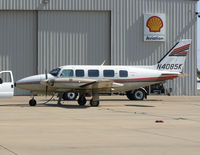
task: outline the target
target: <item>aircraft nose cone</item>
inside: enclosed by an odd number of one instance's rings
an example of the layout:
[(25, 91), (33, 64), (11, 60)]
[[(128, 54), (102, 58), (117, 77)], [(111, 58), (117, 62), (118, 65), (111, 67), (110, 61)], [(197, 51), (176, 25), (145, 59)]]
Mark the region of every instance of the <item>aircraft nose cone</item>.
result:
[(32, 85), (32, 84), (36, 84), (40, 83), (40, 81), (45, 79), (45, 76), (43, 75), (33, 75), (35, 76), (31, 76), (23, 78), (15, 82), (15, 85), (17, 88), (26, 89)]
[[(25, 89), (28, 90), (32, 90), (32, 86), (36, 84), (39, 84), (47, 86), (46, 85), (48, 80), (46, 80), (45, 74), (40, 74), (38, 75), (30, 76), (19, 80), (15, 82), (17, 83), (15, 84), (17, 88)], [(50, 74), (48, 74), (48, 79), (50, 79), (55, 78)]]

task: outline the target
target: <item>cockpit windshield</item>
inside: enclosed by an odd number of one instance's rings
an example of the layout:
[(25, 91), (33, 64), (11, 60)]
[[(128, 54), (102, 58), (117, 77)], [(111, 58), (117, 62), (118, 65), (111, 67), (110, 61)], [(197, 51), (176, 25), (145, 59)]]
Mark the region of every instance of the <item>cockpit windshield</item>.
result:
[(58, 76), (59, 73), (61, 69), (60, 68), (56, 68), (52, 70), (49, 72), (49, 73), (54, 76)]

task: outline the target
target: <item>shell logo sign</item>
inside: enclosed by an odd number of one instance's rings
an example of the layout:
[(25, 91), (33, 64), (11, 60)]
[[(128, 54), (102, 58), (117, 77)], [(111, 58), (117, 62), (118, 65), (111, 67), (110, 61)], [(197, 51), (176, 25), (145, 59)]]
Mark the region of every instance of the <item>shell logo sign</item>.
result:
[(163, 26), (163, 22), (160, 17), (156, 16), (151, 16), (153, 17), (150, 17), (147, 21), (146, 25), (149, 29), (150, 32), (160, 32), (160, 30)]
[(144, 41), (165, 41), (165, 14), (144, 14)]

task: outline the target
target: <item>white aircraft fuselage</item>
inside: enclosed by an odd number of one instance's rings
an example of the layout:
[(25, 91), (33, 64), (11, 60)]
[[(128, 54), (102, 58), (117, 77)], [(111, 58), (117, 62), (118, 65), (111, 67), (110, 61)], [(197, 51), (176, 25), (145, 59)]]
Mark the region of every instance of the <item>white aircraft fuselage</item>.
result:
[[(99, 106), (99, 93), (108, 93), (127, 92), (126, 94), (129, 99), (143, 99), (146, 93), (144, 89), (142, 90), (139, 89), (138, 88), (147, 86), (169, 80), (179, 77), (182, 73), (185, 60), (188, 53), (191, 40), (187, 39), (188, 40), (181, 40), (172, 47), (166, 54), (156, 65), (150, 66), (117, 66), (112, 65), (108, 66), (104, 65), (74, 65), (62, 66), (54, 69), (47, 74), (43, 74), (27, 77), (17, 81), (16, 83), (16, 87), (27, 90), (31, 91), (33, 95), (41, 93), (44, 94), (49, 94), (56, 93), (60, 94), (58, 103), (60, 102), (62, 94), (66, 92), (74, 92), (79, 94), (79, 98), (78, 101), (79, 105), (86, 105), (86, 94), (91, 94), (92, 96), (90, 103), (93, 106)], [(36, 105), (36, 101), (33, 99), (29, 101), (29, 105)], [(130, 91), (134, 89), (138, 89), (133, 92)]]
[[(86, 88), (81, 88), (81, 86), (85, 85), (92, 82), (99, 81), (113, 81), (111, 87), (107, 88), (107, 86), (103, 87), (98, 91), (101, 93), (111, 93), (122, 92), (150, 85), (161, 82), (167, 80), (173, 79), (178, 77), (180, 73), (176, 73), (164, 71), (160, 71), (155, 69), (151, 66), (113, 66), (107, 66), (85, 65), (70, 65), (68, 66), (62, 66), (57, 69), (61, 69), (56, 76), (48, 73), (48, 78), (51, 82), (51, 80), (55, 80), (53, 86), (49, 88), (48, 92), (51, 93), (51, 92), (72, 91), (82, 91)], [(41, 74), (39, 75), (31, 76), (17, 81), (17, 87), (23, 89), (31, 91), (34, 93), (44, 93), (46, 88), (45, 79), (45, 74)], [(65, 76), (61, 73), (66, 70), (73, 70), (73, 75), (67, 75)], [(87, 75), (90, 70), (99, 72), (99, 75)], [(76, 75), (77, 70), (82, 71), (84, 75)], [(115, 73), (111, 75), (105, 75), (105, 71)], [(120, 75), (120, 72), (123, 72), (127, 75)], [(86, 92), (89, 92), (91, 89), (87, 88)]]

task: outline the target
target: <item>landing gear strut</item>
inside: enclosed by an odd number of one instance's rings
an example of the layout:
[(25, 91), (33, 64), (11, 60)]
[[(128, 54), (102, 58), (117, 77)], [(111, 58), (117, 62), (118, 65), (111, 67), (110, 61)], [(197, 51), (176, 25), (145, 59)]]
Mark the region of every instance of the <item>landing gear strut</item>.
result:
[(34, 96), (33, 98), (29, 100), (29, 105), (32, 106), (36, 106), (37, 103), (35, 99), (34, 100)]
[(62, 96), (63, 98), (63, 93), (59, 93), (58, 96), (59, 97), (58, 100), (57, 104), (59, 105), (63, 105), (61, 103)]

